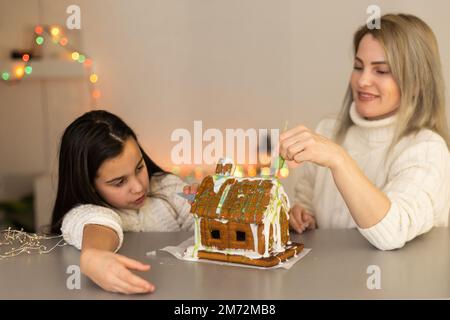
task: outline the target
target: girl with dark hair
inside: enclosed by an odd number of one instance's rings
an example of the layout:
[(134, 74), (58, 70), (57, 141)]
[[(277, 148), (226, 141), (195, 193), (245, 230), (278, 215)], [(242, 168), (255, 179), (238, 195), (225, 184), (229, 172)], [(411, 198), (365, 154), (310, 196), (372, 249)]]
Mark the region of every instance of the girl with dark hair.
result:
[(149, 158), (139, 144), (136, 134), (118, 117), (106, 111), (99, 110), (86, 113), (69, 125), (62, 136), (60, 148), (58, 189), (53, 212), (51, 229), (54, 234), (61, 231), (65, 241), (81, 250), (80, 261), (81, 271), (105, 290), (126, 293), (136, 293), (153, 292), (154, 286), (143, 279), (131, 273), (128, 269), (143, 271), (149, 270), (150, 266), (117, 254), (123, 240), (123, 231), (170, 231), (193, 230), (193, 220), (190, 214), (190, 205), (175, 193), (182, 191), (185, 184), (177, 176), (165, 172)]

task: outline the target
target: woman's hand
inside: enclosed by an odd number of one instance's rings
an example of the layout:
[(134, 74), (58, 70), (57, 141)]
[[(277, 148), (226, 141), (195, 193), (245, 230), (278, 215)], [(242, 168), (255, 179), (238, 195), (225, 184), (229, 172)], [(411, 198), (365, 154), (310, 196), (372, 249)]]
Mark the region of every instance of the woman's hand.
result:
[[(191, 184), (193, 185), (188, 185), (183, 188), (183, 193), (187, 195), (192, 194), (196, 195), (195, 194), (197, 193), (198, 187), (200, 185), (196, 184)], [(192, 201), (187, 201), (191, 204), (194, 202)]]
[[(280, 154), (286, 161), (294, 161), (299, 164), (308, 161), (330, 169), (337, 188), (345, 202), (354, 220), (359, 227), (364, 229), (369, 228), (380, 222), (386, 215), (391, 205), (390, 199), (367, 178), (365, 174), (359, 167), (357, 163), (342, 147), (330, 140), (314, 132), (303, 126), (299, 126), (280, 135)], [(302, 229), (300, 224), (304, 219), (304, 215), (301, 214), (302, 219), (297, 218), (300, 216), (293, 208), (291, 216), (292, 218), (290, 224), (297, 232)]]
[(313, 215), (308, 212), (303, 208), (300, 205), (296, 204), (291, 208), (290, 212), (290, 216), (289, 223), (292, 229), (298, 233), (300, 234), (307, 230), (315, 229), (317, 227), (316, 225), (316, 221)]
[(342, 160), (345, 151), (341, 146), (301, 125), (281, 134), (280, 139), (280, 153), (283, 158), (288, 161), (294, 161), (299, 164), (305, 161), (309, 161), (321, 166), (327, 167), (331, 169), (337, 168)]
[(82, 251), (80, 259), (80, 267), (82, 272), (103, 289), (108, 291), (129, 294), (154, 292), (155, 288), (154, 285), (130, 272), (129, 269), (140, 271), (148, 271), (151, 265), (146, 265), (137, 261), (109, 251), (90, 248)]

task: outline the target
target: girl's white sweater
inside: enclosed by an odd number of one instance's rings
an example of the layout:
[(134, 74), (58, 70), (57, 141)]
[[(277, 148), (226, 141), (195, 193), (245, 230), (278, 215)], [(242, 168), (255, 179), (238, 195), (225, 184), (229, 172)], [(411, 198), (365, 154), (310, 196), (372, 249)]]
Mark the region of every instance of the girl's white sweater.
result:
[(188, 202), (175, 193), (182, 192), (183, 187), (186, 185), (179, 177), (171, 174), (160, 176), (153, 176), (150, 182), (150, 192), (143, 206), (138, 210), (114, 210), (106, 207), (89, 204), (79, 205), (70, 210), (64, 217), (61, 229), (65, 241), (81, 250), (83, 235), (84, 225), (91, 224), (106, 226), (114, 230), (117, 234), (119, 238), (119, 245), (116, 251), (121, 247), (123, 240), (123, 231), (170, 231), (193, 230), (194, 225)]

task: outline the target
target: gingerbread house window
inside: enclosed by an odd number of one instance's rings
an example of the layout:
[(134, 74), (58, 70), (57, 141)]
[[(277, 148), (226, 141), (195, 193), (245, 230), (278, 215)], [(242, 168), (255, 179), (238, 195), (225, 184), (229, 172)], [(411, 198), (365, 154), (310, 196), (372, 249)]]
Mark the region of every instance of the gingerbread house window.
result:
[(245, 242), (246, 240), (246, 233), (242, 231), (237, 231), (236, 234), (236, 239), (237, 241), (241, 241)]
[(214, 239), (220, 239), (220, 231), (218, 230), (212, 230), (211, 233), (211, 238)]

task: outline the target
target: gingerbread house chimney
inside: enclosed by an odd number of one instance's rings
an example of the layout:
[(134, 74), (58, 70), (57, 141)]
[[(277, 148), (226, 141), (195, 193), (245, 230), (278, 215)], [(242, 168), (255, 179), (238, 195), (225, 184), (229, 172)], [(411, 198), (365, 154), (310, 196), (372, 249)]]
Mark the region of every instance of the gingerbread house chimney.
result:
[(232, 160), (228, 158), (224, 158), (220, 159), (216, 167), (216, 169), (215, 173), (219, 175), (227, 176), (231, 176), (234, 174), (235, 166)]

